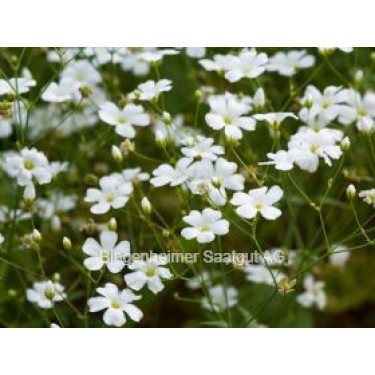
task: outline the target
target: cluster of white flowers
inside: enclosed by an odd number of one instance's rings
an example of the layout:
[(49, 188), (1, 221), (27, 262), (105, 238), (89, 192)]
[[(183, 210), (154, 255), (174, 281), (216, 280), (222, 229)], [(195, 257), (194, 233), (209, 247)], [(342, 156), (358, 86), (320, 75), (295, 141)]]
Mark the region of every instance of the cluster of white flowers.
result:
[[(59, 254), (63, 251), (71, 251), (68, 258), (74, 266), (83, 261), (82, 274), (91, 280), (98, 275), (96, 291), (88, 292), (88, 310), (93, 313), (104, 310), (103, 320), (106, 325), (121, 327), (129, 319), (139, 323), (144, 314), (135, 303), (143, 297), (134, 293), (147, 290), (156, 295), (165, 288), (164, 281), (176, 278), (184, 279), (190, 292), (201, 289), (200, 303), (207, 313), (222, 316), (240, 302), (241, 292), (225, 281), (222, 272), (199, 266), (176, 271), (166, 258), (155, 254), (143, 260), (135, 260), (131, 257), (151, 243), (158, 249), (184, 253), (210, 246), (217, 252), (239, 233), (248, 238), (260, 249), (256, 231), (268, 228), (269, 242), (274, 241), (273, 228), (278, 224), (289, 227), (289, 205), (295, 203), (281, 171), (309, 176), (324, 167), (332, 174), (335, 162), (339, 167), (328, 183), (329, 189), (340, 172), (351, 139), (358, 131), (373, 152), (372, 138), (375, 128), (375, 94), (359, 85), (314, 87), (312, 78), (300, 87), (294, 87), (307, 69), (313, 68), (319, 59), (328, 58), (335, 48), (320, 48), (320, 54), (309, 49), (279, 51), (269, 55), (253, 48), (233, 49), (224, 54), (215, 54), (203, 47), (169, 48), (89, 48), (49, 49), (46, 58), (57, 73), (49, 83), (37, 82), (29, 71), (24, 69), (15, 77), (0, 80), (0, 122), (1, 166), (7, 185), (13, 183), (24, 195), (15, 204), (6, 202), (5, 193), (0, 206), (0, 247), (16, 242), (37, 252), (40, 279), (26, 292), (27, 300), (44, 309), (55, 309), (55, 303), (68, 299), (64, 287), (53, 278), (48, 280), (40, 250), (46, 243)], [(259, 262), (230, 263), (234, 270), (239, 270), (243, 283), (264, 284), (283, 292), (300, 291), (294, 300), (304, 307), (326, 308), (328, 301), (324, 281), (316, 281), (315, 268), (299, 274), (309, 260), (315, 260), (301, 239), (301, 247), (288, 227), (288, 241), (297, 243), (300, 250), (288, 250), (285, 261), (265, 257)], [(178, 94), (180, 83), (159, 67), (179, 54), (201, 73), (193, 78), (198, 83), (207, 78), (186, 103), (195, 110), (173, 109), (171, 103), (183, 101)], [(343, 268), (350, 256), (349, 248), (344, 243), (330, 244), (323, 226), (324, 242), (328, 267)], [(52, 162), (55, 143), (43, 145), (42, 140), (49, 136), (60, 145), (78, 140), (77, 155), (69, 155), (68, 162)], [(264, 76), (278, 78), (290, 92), (285, 105), (281, 93), (276, 94)], [(357, 194), (365, 203), (375, 208), (375, 189), (370, 186)], [(59, 248), (43, 241), (49, 228), (60, 238)], [(372, 178), (344, 170), (353, 183), (372, 182)], [(134, 234), (140, 222), (145, 225), (147, 234), (141, 242)], [(167, 207), (165, 216), (159, 212), (159, 203), (167, 205), (174, 199), (179, 202)], [(346, 191), (352, 205), (357, 193), (354, 186)], [(67, 179), (58, 186), (54, 183), (61, 172), (67, 172)], [(119, 72), (134, 76), (132, 80), (117, 80)], [(71, 250), (78, 242), (85, 259)], [(313, 198), (310, 202), (323, 220), (323, 214)], [(360, 234), (366, 232), (356, 214)], [(17, 232), (17, 226), (22, 223), (28, 227)], [(280, 101), (270, 102), (276, 95), (280, 95)], [(300, 237), (299, 228), (295, 228), (295, 237)], [(64, 184), (72, 187), (70, 191), (64, 191)], [(31, 98), (39, 87), (35, 102)], [(214, 79), (220, 81), (219, 85), (210, 84)], [(345, 52), (351, 52), (351, 48), (340, 48)], [(340, 206), (342, 202), (334, 201), (332, 205)], [(367, 243), (373, 242), (365, 233)], [(270, 250), (273, 255), (281, 249)]]

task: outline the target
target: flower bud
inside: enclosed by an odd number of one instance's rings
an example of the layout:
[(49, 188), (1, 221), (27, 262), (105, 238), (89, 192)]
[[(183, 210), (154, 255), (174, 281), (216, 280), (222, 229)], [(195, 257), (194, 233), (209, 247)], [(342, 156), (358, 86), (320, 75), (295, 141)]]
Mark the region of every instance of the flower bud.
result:
[(35, 229), (34, 229), (31, 236), (34, 241), (40, 243), (42, 240), (42, 236), (39, 230)]
[(52, 277), (52, 281), (57, 283), (61, 281), (61, 277), (59, 273), (57, 272), (53, 274)]
[(67, 237), (63, 237), (63, 241), (62, 241), (64, 249), (67, 250), (71, 250), (72, 248), (72, 244), (71, 240)]
[(172, 118), (170, 114), (171, 113), (169, 113), (165, 111), (162, 114), (162, 118), (164, 122), (168, 125), (171, 125), (172, 123)]
[(351, 184), (347, 187), (346, 192), (347, 197), (349, 200), (353, 200), (355, 198), (356, 194), (356, 189), (354, 185), (352, 184)]
[(364, 75), (362, 70), (358, 70), (358, 72), (357, 70), (354, 76), (354, 80), (357, 85), (361, 84), (363, 80), (363, 77)]
[(31, 203), (32, 202), (33, 202), (36, 196), (35, 186), (32, 182), (25, 187), (23, 195), (24, 200)]
[(115, 162), (120, 163), (123, 161), (123, 156), (121, 151), (120, 148), (114, 145), (113, 145), (111, 150), (112, 156)]
[(260, 109), (264, 107), (265, 103), (265, 94), (263, 88), (262, 89), (261, 87), (257, 89), (253, 98), (253, 102), (254, 106), (256, 109)]
[(97, 185), (99, 180), (97, 176), (93, 174), (86, 174), (84, 177), (84, 181), (86, 185), (91, 186), (95, 186)]
[(144, 213), (148, 215), (151, 213), (152, 209), (151, 203), (150, 202), (147, 197), (143, 197), (143, 199), (141, 201), (141, 206)]
[(116, 231), (117, 229), (117, 222), (115, 218), (111, 218), (108, 222), (107, 224), (107, 228), (111, 231)]
[(351, 143), (349, 137), (344, 137), (342, 141), (341, 142), (341, 149), (345, 152), (349, 150), (351, 146)]
[(201, 90), (196, 90), (194, 93), (194, 95), (197, 100), (201, 100), (203, 96), (203, 94)]

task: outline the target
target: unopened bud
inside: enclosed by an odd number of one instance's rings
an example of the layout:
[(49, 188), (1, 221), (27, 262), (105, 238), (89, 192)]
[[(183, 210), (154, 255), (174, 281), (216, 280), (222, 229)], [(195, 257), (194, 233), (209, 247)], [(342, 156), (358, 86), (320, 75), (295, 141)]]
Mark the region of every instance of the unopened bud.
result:
[(35, 229), (34, 229), (31, 236), (32, 236), (32, 238), (35, 242), (39, 242), (39, 244), (42, 240), (42, 236), (39, 230)]
[(113, 144), (111, 151), (113, 159), (118, 163), (121, 163), (123, 160), (123, 156), (121, 151), (120, 148), (114, 145)]
[(169, 113), (165, 111), (162, 114), (162, 118), (164, 122), (168, 125), (172, 124), (172, 118), (170, 114), (171, 113)]
[(349, 200), (353, 200), (355, 198), (356, 194), (356, 189), (354, 185), (352, 184), (350, 184), (347, 188), (346, 193), (347, 197)]
[(349, 137), (344, 137), (342, 141), (341, 142), (341, 148), (344, 152), (349, 150), (351, 146), (351, 143)]
[(31, 183), (27, 185), (24, 190), (23, 197), (25, 201), (30, 202), (34, 201), (36, 194), (35, 187), (33, 183)]
[(108, 222), (107, 224), (107, 228), (111, 231), (116, 231), (117, 229), (117, 222), (115, 218), (111, 218)]
[(265, 103), (265, 94), (263, 88), (261, 88), (261, 87), (257, 89), (253, 98), (253, 104), (256, 109), (261, 109), (264, 107)]
[(72, 248), (72, 244), (71, 240), (67, 237), (63, 237), (63, 246), (65, 250), (71, 250)]
[(363, 81), (363, 77), (364, 75), (362, 70), (358, 70), (355, 74), (354, 76), (354, 80), (357, 85), (359, 84)]
[(148, 215), (151, 213), (152, 209), (151, 203), (150, 202), (147, 197), (144, 197), (141, 201), (141, 206), (144, 213)]
[(194, 95), (197, 100), (201, 100), (203, 96), (203, 94), (201, 90), (196, 90), (194, 93)]

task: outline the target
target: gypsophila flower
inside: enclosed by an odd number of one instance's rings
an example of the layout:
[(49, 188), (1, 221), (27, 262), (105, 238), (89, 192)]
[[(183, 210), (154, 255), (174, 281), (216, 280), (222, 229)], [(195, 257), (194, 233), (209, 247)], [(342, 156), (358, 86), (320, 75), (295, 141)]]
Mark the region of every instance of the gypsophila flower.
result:
[(229, 231), (229, 223), (226, 219), (222, 219), (222, 215), (220, 211), (217, 211), (210, 208), (206, 208), (201, 212), (194, 210), (189, 213), (189, 215), (183, 217), (184, 222), (190, 225), (191, 227), (185, 228), (181, 231), (181, 235), (185, 238), (189, 240), (196, 238), (199, 243), (205, 243), (212, 242), (215, 238), (216, 235), (221, 236), (227, 234)]
[(273, 285), (275, 282), (278, 283), (286, 277), (282, 272), (275, 270), (270, 270), (266, 265), (260, 264), (249, 264), (242, 268), (246, 276), (246, 279), (254, 283), (258, 283), (262, 284)]
[(36, 81), (32, 79), (23, 77), (19, 78), (11, 78), (7, 80), (3, 79), (0, 79), (0, 97), (1, 95), (10, 94), (24, 94), (30, 91), (30, 89), (36, 85)]
[(319, 310), (323, 310), (327, 304), (327, 297), (324, 290), (324, 282), (320, 281), (315, 281), (312, 275), (307, 275), (304, 280), (304, 284), (305, 292), (301, 294), (297, 297), (297, 302), (301, 304), (302, 306), (307, 307), (311, 307), (316, 304)]
[(230, 55), (227, 60), (225, 70), (226, 70), (225, 77), (229, 82), (234, 82), (238, 81), (243, 78), (255, 78), (261, 75), (265, 70), (268, 59), (266, 53), (257, 53), (255, 49), (249, 50), (245, 47), (239, 54), (238, 56)]
[(276, 53), (274, 56), (270, 57), (267, 66), (267, 71), (277, 72), (281, 75), (286, 76), (291, 76), (297, 73), (299, 69), (309, 68), (313, 66), (315, 62), (314, 56), (308, 54), (304, 49), (300, 51), (288, 51), (287, 53), (281, 52)]
[(206, 114), (205, 118), (208, 125), (215, 130), (219, 130), (224, 129), (225, 135), (229, 138), (235, 139), (237, 140), (242, 138), (243, 134), (241, 129), (248, 131), (254, 131), (256, 123), (254, 119), (248, 116), (243, 116), (249, 112), (250, 107), (242, 102), (238, 101), (236, 98), (229, 94), (225, 95), (217, 96), (213, 96), (209, 98), (208, 103), (210, 107), (210, 113)]
[(217, 159), (218, 155), (222, 155), (225, 152), (223, 146), (213, 145), (215, 139), (211, 138), (206, 138), (199, 135), (193, 142), (192, 144), (181, 148), (181, 152), (187, 157), (191, 159), (200, 160), (209, 160), (213, 161)]
[(358, 196), (363, 199), (363, 201), (369, 205), (373, 206), (374, 209), (375, 207), (375, 189), (370, 189), (368, 190), (363, 190), (359, 192)]
[(165, 267), (167, 264), (167, 258), (154, 254), (146, 260), (136, 260), (131, 263), (128, 268), (134, 272), (127, 273), (124, 277), (124, 279), (128, 287), (137, 291), (142, 289), (146, 285), (155, 295), (164, 289), (164, 284), (162, 283), (162, 279), (171, 279), (173, 276), (169, 269)]
[(247, 219), (253, 219), (259, 212), (266, 220), (276, 220), (282, 213), (279, 209), (273, 206), (276, 203), (283, 197), (284, 191), (278, 186), (273, 186), (269, 188), (265, 187), (251, 190), (247, 193), (240, 192), (236, 192), (231, 200), (231, 204), (237, 206), (236, 211), (238, 215)]
[(83, 245), (83, 252), (90, 256), (84, 260), (84, 266), (91, 271), (98, 271), (105, 265), (111, 273), (118, 273), (124, 268), (126, 259), (125, 258), (130, 255), (130, 243), (127, 241), (121, 241), (117, 244), (118, 238), (117, 232), (109, 231), (104, 231), (100, 233), (100, 243), (93, 238), (88, 238)]
[(141, 297), (134, 294), (131, 290), (127, 289), (120, 291), (116, 285), (112, 283), (106, 283), (104, 287), (97, 288), (97, 292), (100, 296), (91, 298), (88, 300), (89, 312), (97, 312), (105, 309), (106, 310), (103, 316), (103, 320), (106, 325), (120, 327), (126, 323), (126, 314), (132, 320), (138, 322), (142, 319), (143, 315), (142, 311), (138, 307), (133, 304), (133, 302), (141, 299)]
[(175, 167), (167, 164), (163, 164), (153, 171), (153, 175), (156, 177), (151, 178), (150, 183), (154, 186), (158, 187), (166, 185), (175, 186), (181, 185), (183, 183), (188, 179), (190, 175), (190, 171), (189, 167), (191, 163), (191, 159), (187, 158), (183, 158), (178, 161)]
[(156, 82), (152, 80), (150, 80), (144, 83), (140, 84), (136, 90), (128, 96), (131, 99), (138, 99), (142, 101), (150, 101), (157, 98), (161, 93), (170, 91), (172, 88), (172, 82), (167, 79), (162, 79)]
[(337, 244), (339, 245), (334, 245), (332, 248), (332, 253), (331, 253), (329, 258), (330, 264), (334, 266), (334, 267), (343, 268), (349, 259), (351, 255), (350, 250), (345, 246), (341, 245)]
[(150, 119), (149, 115), (145, 113), (143, 107), (139, 105), (127, 104), (121, 111), (114, 103), (107, 102), (100, 106), (99, 116), (102, 121), (110, 125), (115, 127), (116, 133), (120, 135), (125, 138), (134, 138), (136, 133), (135, 132), (134, 126), (139, 126), (143, 127), (150, 124)]
[(224, 311), (233, 307), (237, 304), (238, 300), (238, 294), (237, 290), (233, 287), (229, 286), (230, 287), (225, 287), (221, 285), (217, 285), (212, 287), (208, 290), (210, 298), (204, 297), (202, 300), (202, 306), (206, 309), (211, 311), (220, 312)]
[(16, 178), (18, 185), (23, 186), (29, 185), (32, 181), (36, 181), (39, 184), (47, 184), (51, 182), (53, 176), (53, 172), (47, 158), (42, 152), (38, 151), (34, 148), (24, 148), (18, 153), (9, 153), (5, 158), (5, 171), (12, 177)]
[(85, 202), (92, 203), (96, 203), (91, 207), (90, 211), (95, 214), (103, 214), (109, 211), (111, 208), (118, 209), (125, 206), (129, 199), (129, 195), (132, 193), (133, 189), (132, 185), (129, 183), (124, 183), (123, 179), (118, 177), (117, 174), (113, 176), (105, 176), (100, 179), (99, 184), (101, 189), (89, 188), (87, 191), (85, 199)]
[(37, 304), (40, 308), (47, 309), (52, 308), (54, 303), (62, 301), (66, 298), (66, 294), (64, 292), (64, 287), (60, 284), (55, 282), (49, 281), (45, 281), (43, 282), (35, 282), (32, 289), (27, 289), (26, 296), (28, 301)]

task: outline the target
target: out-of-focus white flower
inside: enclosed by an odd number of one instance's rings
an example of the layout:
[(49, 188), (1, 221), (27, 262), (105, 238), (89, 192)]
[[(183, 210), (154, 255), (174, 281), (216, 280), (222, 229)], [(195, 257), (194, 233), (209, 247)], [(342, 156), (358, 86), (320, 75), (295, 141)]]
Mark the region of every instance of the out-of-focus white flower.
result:
[(281, 199), (284, 193), (282, 189), (278, 186), (274, 186), (270, 188), (264, 187), (251, 190), (247, 193), (240, 192), (236, 192), (231, 200), (231, 204), (237, 206), (236, 211), (238, 215), (247, 219), (253, 219), (259, 212), (266, 220), (276, 220), (282, 213), (279, 209), (273, 206), (276, 203)]
[(123, 183), (123, 180), (115, 176), (104, 176), (99, 180), (100, 189), (90, 188), (87, 191), (85, 199), (85, 202), (97, 203), (90, 208), (91, 212), (95, 214), (103, 214), (107, 212), (112, 208), (117, 209), (125, 206), (125, 205), (129, 199), (129, 195), (132, 193), (133, 189), (132, 185), (129, 183)]
[(24, 94), (30, 91), (30, 89), (36, 85), (36, 81), (32, 79), (23, 77), (19, 78), (10, 78), (9, 80), (1, 79), (0, 80), (0, 95), (11, 94)]
[(140, 59), (149, 62), (149, 63), (153, 63), (158, 62), (162, 60), (164, 56), (169, 56), (179, 54), (179, 51), (177, 51), (173, 49), (160, 49), (158, 50), (148, 51), (140, 53), (139, 56)]
[(41, 97), (44, 101), (56, 103), (60, 103), (68, 101), (73, 101), (73, 99), (79, 96), (79, 90), (80, 84), (71, 78), (66, 78), (61, 80), (58, 84), (54, 82), (51, 83), (43, 93)]
[(88, 60), (78, 60), (70, 63), (65, 67), (61, 73), (61, 79), (69, 79), (77, 83), (80, 87), (89, 86), (89, 87), (94, 86), (100, 83), (102, 79), (100, 74)]
[(134, 261), (129, 265), (129, 269), (134, 272), (129, 273), (124, 276), (124, 280), (129, 287), (137, 291), (142, 289), (146, 285), (155, 295), (164, 289), (164, 286), (161, 279), (171, 279), (173, 276), (169, 269), (165, 267), (167, 265), (167, 261), (166, 257), (159, 256), (155, 254), (146, 260), (138, 260)]
[(206, 48), (204, 47), (186, 47), (186, 53), (189, 57), (199, 59), (204, 57), (206, 53)]
[(264, 107), (266, 101), (265, 97), (265, 93), (263, 89), (264, 88), (259, 87), (256, 91), (253, 98), (253, 104), (255, 108), (260, 108)]
[(329, 259), (330, 262), (333, 266), (341, 268), (345, 266), (345, 265), (349, 259), (351, 254), (347, 247), (342, 245), (334, 245), (330, 256)]
[(270, 57), (267, 66), (267, 71), (277, 72), (281, 75), (286, 76), (291, 76), (297, 73), (299, 69), (309, 68), (313, 66), (315, 62), (314, 56), (308, 54), (304, 49), (300, 51), (278, 52), (274, 56)]
[(186, 282), (186, 286), (190, 289), (194, 290), (202, 288), (202, 285), (205, 285), (206, 287), (210, 287), (212, 282), (210, 273), (207, 271), (203, 271), (191, 278)]
[(202, 300), (202, 307), (208, 310), (218, 312), (222, 312), (233, 307), (237, 304), (238, 300), (238, 294), (237, 290), (233, 287), (229, 286), (230, 287), (225, 287), (221, 285), (217, 285), (212, 287), (208, 290), (210, 298), (204, 297)]
[(189, 213), (189, 215), (183, 217), (184, 222), (190, 225), (191, 227), (185, 228), (181, 231), (181, 235), (185, 238), (189, 240), (195, 238), (200, 243), (205, 243), (212, 242), (215, 238), (216, 235), (221, 236), (227, 234), (229, 231), (229, 223), (226, 219), (222, 219), (222, 215), (220, 211), (217, 211), (210, 208), (206, 208), (201, 212), (194, 210)]
[(375, 209), (375, 189), (371, 189), (367, 190), (363, 190), (359, 192), (358, 196), (363, 199), (363, 201), (369, 205), (373, 206)]
[(315, 281), (312, 275), (307, 275), (304, 280), (304, 284), (305, 292), (297, 297), (297, 302), (301, 304), (302, 306), (307, 307), (311, 307), (316, 304), (319, 310), (323, 310), (327, 303), (327, 297), (324, 290), (324, 282), (320, 281)]
[(106, 325), (120, 327), (126, 323), (126, 315), (128, 315), (131, 320), (138, 322), (142, 319), (143, 315), (142, 311), (138, 307), (133, 304), (133, 302), (141, 299), (141, 297), (134, 294), (131, 290), (127, 289), (120, 291), (116, 285), (111, 283), (106, 283), (104, 287), (97, 288), (97, 292), (100, 296), (91, 298), (88, 300), (89, 312), (97, 312), (105, 309), (103, 320)]
[(26, 296), (28, 301), (37, 304), (40, 308), (47, 309), (52, 308), (54, 303), (62, 301), (66, 296), (64, 292), (64, 287), (60, 284), (55, 282), (49, 281), (42, 282), (35, 282), (32, 289), (27, 289)]
[(210, 71), (223, 72), (229, 66), (228, 63), (228, 57), (227, 55), (223, 55), (217, 54), (218, 55), (214, 55), (213, 60), (207, 59), (205, 59), (199, 60), (199, 63), (205, 70)]
[(5, 138), (9, 138), (12, 134), (13, 130), (11, 120), (0, 117), (0, 139)]
[(261, 114), (257, 114), (253, 116), (256, 120), (263, 121), (267, 122), (270, 125), (279, 127), (280, 124), (287, 118), (291, 118), (298, 119), (298, 117), (294, 114), (290, 112), (272, 112), (274, 113)]
[(347, 198), (350, 200), (354, 199), (356, 196), (356, 189), (354, 185), (352, 184), (351, 184), (347, 187), (346, 192)]
[(150, 124), (150, 119), (149, 115), (145, 113), (143, 107), (139, 105), (127, 104), (121, 111), (114, 103), (107, 102), (100, 106), (99, 116), (102, 121), (110, 125), (115, 127), (116, 133), (120, 135), (125, 138), (134, 138), (136, 133), (135, 132), (134, 126), (146, 126)]
[(256, 283), (271, 285), (275, 284), (274, 283), (274, 278), (277, 283), (285, 278), (285, 274), (277, 270), (269, 270), (267, 266), (263, 264), (249, 264), (242, 268), (245, 273), (247, 280)]
[(118, 237), (117, 233), (110, 231), (104, 231), (100, 233), (100, 243), (93, 238), (88, 238), (83, 245), (83, 252), (90, 256), (84, 260), (84, 266), (91, 271), (98, 271), (105, 265), (111, 273), (117, 273), (121, 271), (125, 265), (126, 257), (130, 255), (130, 243), (127, 241), (121, 241), (117, 244)]

